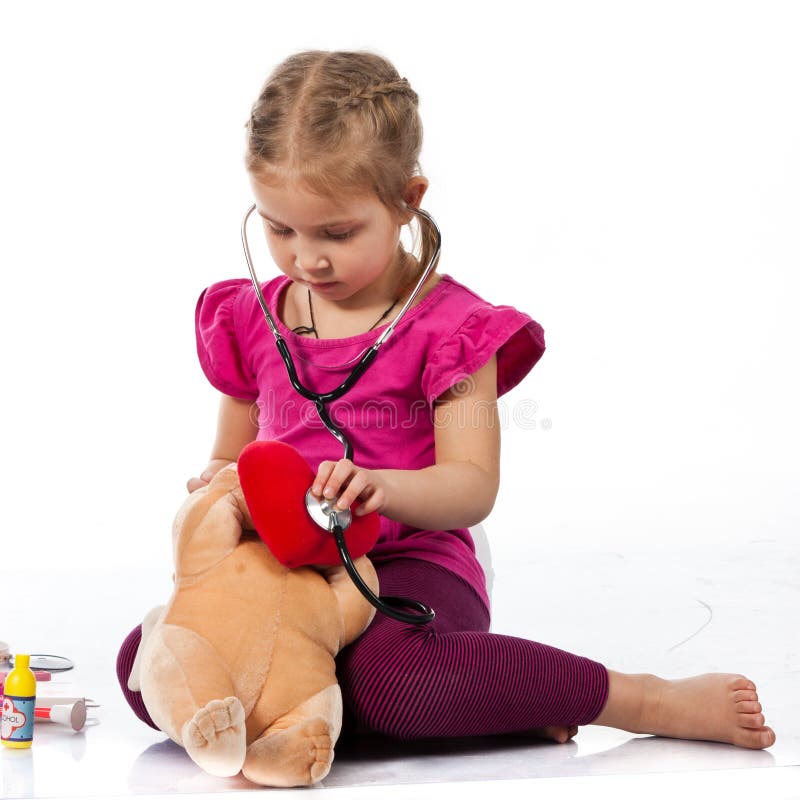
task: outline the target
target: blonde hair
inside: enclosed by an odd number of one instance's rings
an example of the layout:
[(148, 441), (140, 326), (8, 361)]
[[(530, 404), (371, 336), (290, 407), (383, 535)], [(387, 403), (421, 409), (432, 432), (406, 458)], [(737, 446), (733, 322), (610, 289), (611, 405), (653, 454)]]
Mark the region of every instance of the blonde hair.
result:
[[(294, 54), (278, 65), (268, 77), (253, 107), (247, 126), (246, 168), (256, 179), (273, 186), (295, 178), (311, 192), (334, 200), (372, 191), (388, 209), (405, 210), (402, 191), (409, 178), (422, 173), (418, 162), (423, 130), (417, 108), (418, 96), (387, 59), (373, 53), (311, 50)], [(436, 241), (433, 226), (423, 217), (415, 215), (420, 227), (420, 254), (417, 260), (399, 244), (402, 288), (416, 281), (433, 254)]]

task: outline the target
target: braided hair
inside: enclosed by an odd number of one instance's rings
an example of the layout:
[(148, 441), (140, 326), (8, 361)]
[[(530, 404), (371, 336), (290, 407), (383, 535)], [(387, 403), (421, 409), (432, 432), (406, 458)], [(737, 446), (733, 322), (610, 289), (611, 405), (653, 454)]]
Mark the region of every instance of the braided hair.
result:
[(337, 108), (352, 107), (359, 107), (363, 101), (372, 101), (378, 95), (390, 95), (396, 93), (405, 95), (416, 105), (418, 101), (418, 96), (411, 88), (407, 78), (401, 78), (397, 80), (392, 80), (381, 83), (355, 88), (347, 95), (339, 99), (336, 104)]
[[(373, 193), (390, 209), (404, 211), (402, 192), (409, 178), (422, 173), (419, 162), (423, 130), (418, 111), (418, 95), (389, 61), (376, 53), (310, 50), (291, 55), (271, 72), (253, 105), (247, 124), (246, 168), (256, 179), (275, 186), (296, 179), (314, 194), (337, 199), (366, 192)], [(401, 260), (406, 266), (405, 285), (415, 281), (435, 250), (436, 235), (427, 219), (416, 217), (420, 230), (418, 259), (410, 255), (399, 245)]]

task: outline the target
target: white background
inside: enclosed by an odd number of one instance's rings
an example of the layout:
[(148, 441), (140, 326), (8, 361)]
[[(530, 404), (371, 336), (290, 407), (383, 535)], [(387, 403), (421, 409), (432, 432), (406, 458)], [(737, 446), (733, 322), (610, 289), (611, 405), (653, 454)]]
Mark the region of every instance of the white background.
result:
[[(419, 94), (426, 139), (420, 162), (431, 183), (424, 205), (443, 229), (444, 245), (440, 268), (494, 303), (514, 305), (544, 325), (548, 352), (522, 384), (499, 400), (503, 418), (502, 489), (486, 525), (498, 567), (547, 549), (604, 549), (787, 542), (798, 527), (797, 488), (798, 417), (797, 342), (800, 194), (799, 9), (791, 2), (590, 2), (462, 4), (345, 2), (4, 3), (1, 10), (0, 265), (2, 269), (2, 413), (0, 419), (3, 570), (17, 553), (44, 567), (167, 564), (172, 517), (185, 496), (185, 481), (205, 466), (213, 439), (218, 395), (202, 374), (195, 355), (193, 316), (197, 294), (212, 281), (247, 275), (237, 230), (250, 198), (242, 161), (245, 121), (266, 74), (289, 54), (304, 49), (370, 49), (388, 57)], [(278, 272), (262, 262), (263, 280)]]

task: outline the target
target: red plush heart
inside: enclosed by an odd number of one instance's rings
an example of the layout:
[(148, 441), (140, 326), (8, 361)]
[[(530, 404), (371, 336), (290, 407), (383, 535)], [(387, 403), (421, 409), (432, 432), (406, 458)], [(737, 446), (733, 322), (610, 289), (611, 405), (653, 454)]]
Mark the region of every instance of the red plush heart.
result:
[[(322, 529), (309, 515), (305, 503), (305, 494), (313, 483), (315, 475), (308, 463), (296, 448), (282, 441), (253, 441), (242, 450), (237, 463), (241, 488), (257, 532), (279, 562), (292, 568), (308, 565), (333, 565), (342, 563), (332, 533)], [(379, 535), (380, 521), (376, 511), (360, 517), (353, 515), (351, 525), (345, 530), (345, 539), (353, 560), (365, 554), (373, 547)], [(351, 508), (351, 513), (361, 504), (357, 499)]]

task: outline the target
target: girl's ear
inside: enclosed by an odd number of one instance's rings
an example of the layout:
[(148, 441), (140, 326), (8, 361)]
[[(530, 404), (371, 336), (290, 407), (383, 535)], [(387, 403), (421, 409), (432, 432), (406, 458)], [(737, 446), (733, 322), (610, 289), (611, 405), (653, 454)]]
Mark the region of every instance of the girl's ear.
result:
[[(407, 181), (403, 194), (403, 199), (406, 205), (417, 208), (421, 206), (422, 199), (428, 187), (429, 183), (428, 179), (423, 176), (414, 176)], [(402, 216), (402, 224), (407, 224), (416, 215), (411, 211), (406, 211)]]

